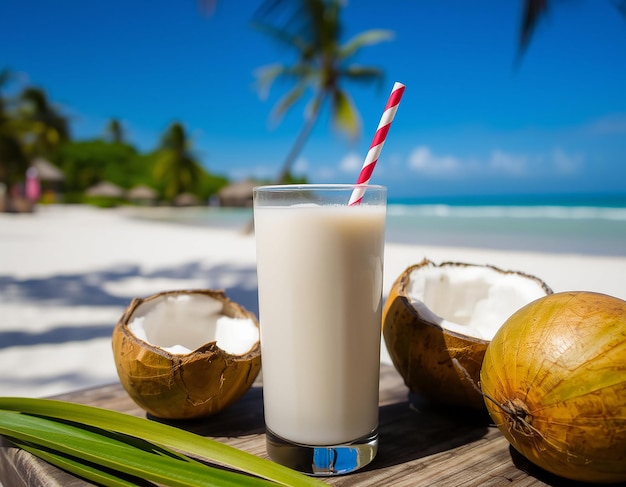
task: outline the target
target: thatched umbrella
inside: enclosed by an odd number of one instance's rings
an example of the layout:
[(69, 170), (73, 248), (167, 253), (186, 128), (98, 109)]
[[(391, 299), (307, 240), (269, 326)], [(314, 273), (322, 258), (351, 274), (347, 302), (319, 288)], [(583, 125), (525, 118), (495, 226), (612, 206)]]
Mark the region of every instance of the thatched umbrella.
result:
[(119, 198), (123, 197), (125, 192), (122, 188), (118, 186), (113, 183), (107, 181), (103, 181), (85, 190), (88, 196), (106, 197), (115, 198)]
[(244, 180), (227, 186), (218, 192), (221, 206), (234, 207), (252, 207), (252, 189), (259, 184), (250, 180)]
[(38, 158), (32, 161), (32, 165), (37, 171), (37, 175), (40, 181), (45, 182), (45, 181), (53, 183), (60, 183), (64, 181), (65, 177), (62, 171), (56, 166), (55, 166), (48, 161), (42, 158)]
[(179, 207), (186, 206), (195, 206), (199, 204), (199, 200), (197, 196), (189, 193), (182, 193), (175, 197), (174, 205)]
[(43, 200), (47, 202), (56, 202), (62, 192), (65, 176), (62, 170), (45, 159), (41, 158), (37, 158), (32, 161), (31, 166), (36, 172), (37, 178), (39, 181)]
[(158, 195), (156, 190), (144, 185), (139, 185), (129, 190), (126, 195), (128, 199), (134, 202), (142, 204), (153, 204), (156, 202)]

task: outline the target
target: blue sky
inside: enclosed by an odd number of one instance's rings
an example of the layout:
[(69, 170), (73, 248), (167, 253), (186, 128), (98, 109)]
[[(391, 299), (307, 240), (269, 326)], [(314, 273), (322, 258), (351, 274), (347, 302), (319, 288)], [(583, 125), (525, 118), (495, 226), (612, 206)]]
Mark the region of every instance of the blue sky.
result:
[[(390, 197), (416, 196), (596, 192), (626, 192), (626, 20), (609, 0), (554, 0), (548, 15), (540, 24), (521, 63), (514, 68), (521, 2), (496, 0), (350, 0), (343, 11), (344, 40), (366, 29), (382, 28), (394, 31), (394, 40), (364, 49), (353, 61), (382, 67), (387, 75), (382, 87), (345, 85), (362, 115), (362, 136), (354, 143), (333, 132), (324, 114), (296, 164), (295, 173), (306, 174), (310, 182), (355, 182), (393, 83), (400, 80), (407, 88), (371, 182), (388, 185)], [(208, 169), (236, 180), (248, 177), (274, 178), (304, 121), (304, 103), (295, 107), (279, 124), (270, 122), (271, 108), (288, 87), (277, 83), (265, 100), (255, 90), (254, 70), (270, 63), (291, 61), (291, 54), (251, 27), (250, 20), (261, 0), (221, 0), (212, 16), (202, 15), (195, 1), (149, 0), (93, 2), (62, 0), (54, 2), (0, 0), (0, 65), (20, 74), (19, 85), (39, 85), (70, 120), (74, 139), (102, 137), (107, 122), (114, 117), (122, 121), (129, 141), (143, 151), (155, 148), (163, 131), (174, 121), (182, 122), (191, 136), (196, 154)]]

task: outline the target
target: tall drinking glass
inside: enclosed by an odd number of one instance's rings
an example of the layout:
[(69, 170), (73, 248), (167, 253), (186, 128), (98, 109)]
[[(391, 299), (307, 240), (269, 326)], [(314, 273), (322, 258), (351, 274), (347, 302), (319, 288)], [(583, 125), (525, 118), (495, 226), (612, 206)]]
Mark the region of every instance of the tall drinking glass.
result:
[(277, 462), (311, 475), (333, 475), (351, 472), (371, 462), (376, 455), (378, 444), (378, 404), (386, 187), (367, 186), (362, 202), (357, 206), (347, 205), (356, 185), (281, 185), (254, 188), (254, 219), (256, 240), (264, 406), (267, 454)]

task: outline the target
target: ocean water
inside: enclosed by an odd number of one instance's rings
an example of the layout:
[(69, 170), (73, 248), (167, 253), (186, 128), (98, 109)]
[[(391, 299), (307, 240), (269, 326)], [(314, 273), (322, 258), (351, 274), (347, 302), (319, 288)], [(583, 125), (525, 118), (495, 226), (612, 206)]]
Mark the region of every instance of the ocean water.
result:
[[(386, 229), (387, 242), (425, 245), (466, 247), (613, 256), (626, 256), (626, 194), (619, 195), (491, 196), (487, 197), (423, 198), (389, 199)], [(194, 225), (210, 226), (218, 228), (244, 229), (252, 217), (252, 209), (196, 207), (179, 209), (165, 208), (152, 209), (139, 213), (140, 217)]]

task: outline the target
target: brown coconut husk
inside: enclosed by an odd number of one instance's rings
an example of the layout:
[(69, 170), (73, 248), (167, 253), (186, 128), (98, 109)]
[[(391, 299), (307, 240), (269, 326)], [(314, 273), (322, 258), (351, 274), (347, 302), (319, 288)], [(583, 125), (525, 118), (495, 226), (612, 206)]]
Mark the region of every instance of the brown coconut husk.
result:
[[(152, 416), (168, 419), (188, 419), (212, 415), (231, 405), (249, 389), (259, 373), (261, 366), (260, 345), (259, 341), (248, 351), (241, 355), (232, 355), (219, 348), (215, 342), (210, 342), (185, 355), (174, 354), (137, 338), (128, 327), (137, 309), (144, 304), (170, 296), (189, 294), (203, 295), (219, 301), (223, 304), (222, 314), (229, 317), (251, 319), (258, 329), (259, 324), (255, 315), (231, 300), (220, 290), (164, 291), (146, 298), (137, 298), (132, 301), (115, 327), (112, 336), (113, 351), (117, 370), (121, 383), (132, 399)], [(172, 326), (182, 326), (179, 322)]]
[(444, 405), (466, 407), (479, 410), (486, 410), (483, 397), (478, 388), (481, 366), (489, 341), (446, 329), (423, 316), (413, 305), (407, 293), (407, 289), (413, 270), (434, 266), (439, 267), (473, 268), (481, 267), (488, 271), (506, 274), (515, 274), (535, 281), (545, 294), (551, 294), (552, 290), (539, 278), (517, 271), (506, 271), (493, 266), (451, 262), (445, 262), (438, 265), (427, 259), (406, 269), (395, 281), (386, 300), (383, 312), (383, 337), (393, 364), (400, 374), (411, 391), (435, 403)]

